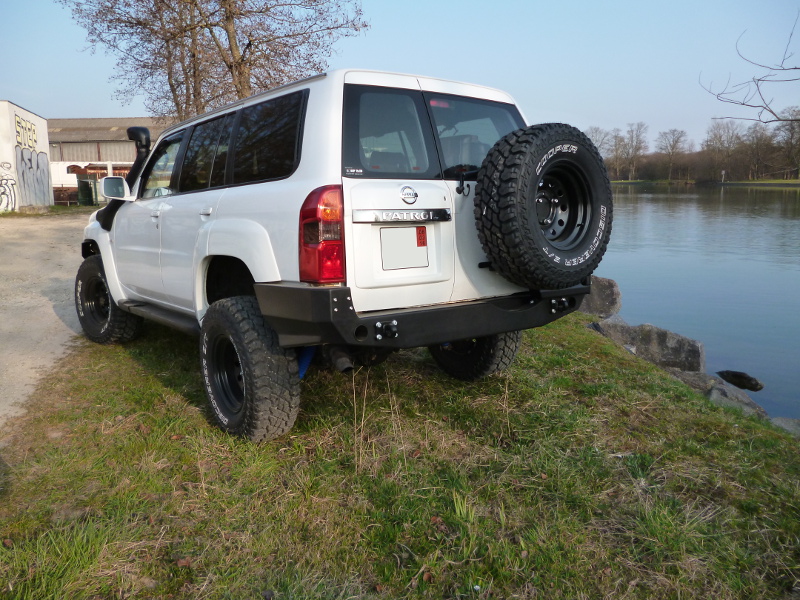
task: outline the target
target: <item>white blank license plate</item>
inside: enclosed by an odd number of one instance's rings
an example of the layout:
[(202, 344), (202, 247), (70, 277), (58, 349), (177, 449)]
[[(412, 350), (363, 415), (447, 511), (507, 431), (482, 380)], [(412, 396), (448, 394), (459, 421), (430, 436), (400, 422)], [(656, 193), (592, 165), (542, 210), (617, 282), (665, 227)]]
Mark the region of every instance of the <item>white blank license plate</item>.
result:
[(415, 226), (413, 227), (403, 227), (381, 228), (380, 234), (381, 238), (381, 249), (383, 270), (429, 267), (427, 237), (427, 228), (423, 226)]

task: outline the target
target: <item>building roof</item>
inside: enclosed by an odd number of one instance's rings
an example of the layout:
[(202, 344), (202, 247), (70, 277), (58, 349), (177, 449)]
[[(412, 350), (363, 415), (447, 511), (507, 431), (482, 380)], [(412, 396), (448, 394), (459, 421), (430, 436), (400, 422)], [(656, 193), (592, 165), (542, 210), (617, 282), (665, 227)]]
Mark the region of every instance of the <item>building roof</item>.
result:
[(136, 117), (132, 118), (87, 118), (65, 119), (47, 119), (49, 143), (70, 142), (128, 141), (127, 134), (127, 128), (133, 126), (142, 126), (148, 128), (154, 141), (162, 131), (172, 124), (172, 121), (160, 118), (146, 117)]

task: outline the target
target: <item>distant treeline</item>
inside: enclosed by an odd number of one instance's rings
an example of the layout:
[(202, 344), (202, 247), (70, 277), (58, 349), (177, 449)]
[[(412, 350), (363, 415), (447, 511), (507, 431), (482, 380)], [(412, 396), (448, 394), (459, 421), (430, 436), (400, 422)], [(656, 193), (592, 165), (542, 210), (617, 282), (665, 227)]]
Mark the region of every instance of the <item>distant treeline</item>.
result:
[(585, 132), (597, 146), (606, 162), (611, 178), (617, 180), (661, 180), (707, 182), (773, 180), (800, 180), (800, 107), (794, 107), (783, 112), (787, 120), (770, 124), (733, 120), (716, 120), (709, 126), (705, 139), (698, 149), (683, 130), (674, 129), (659, 132), (652, 152), (648, 146), (646, 138), (648, 126), (642, 122), (628, 124), (626, 131), (590, 127)]

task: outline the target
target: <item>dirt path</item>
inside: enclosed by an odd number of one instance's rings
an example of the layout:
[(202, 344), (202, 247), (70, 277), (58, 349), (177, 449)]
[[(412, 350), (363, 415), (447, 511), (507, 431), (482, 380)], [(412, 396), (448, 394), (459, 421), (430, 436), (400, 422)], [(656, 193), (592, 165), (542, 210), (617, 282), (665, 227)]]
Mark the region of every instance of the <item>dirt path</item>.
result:
[(0, 429), (11, 417), (23, 414), (28, 406), (35, 406), (35, 398), (29, 397), (38, 381), (56, 359), (64, 354), (68, 345), (80, 331), (73, 300), (74, 276), (81, 261), (80, 246), (83, 230), (88, 220), (88, 214), (0, 218)]

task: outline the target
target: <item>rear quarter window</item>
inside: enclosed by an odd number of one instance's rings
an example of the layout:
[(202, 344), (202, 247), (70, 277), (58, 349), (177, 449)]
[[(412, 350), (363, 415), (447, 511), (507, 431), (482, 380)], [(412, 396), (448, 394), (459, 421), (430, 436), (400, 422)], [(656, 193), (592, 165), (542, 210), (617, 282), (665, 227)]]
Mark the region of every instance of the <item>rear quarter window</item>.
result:
[(242, 110), (234, 140), (233, 177), (232, 183), (239, 184), (284, 178), (290, 176), (296, 168), (300, 157), (300, 143), (307, 91), (299, 91), (246, 107)]

